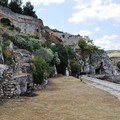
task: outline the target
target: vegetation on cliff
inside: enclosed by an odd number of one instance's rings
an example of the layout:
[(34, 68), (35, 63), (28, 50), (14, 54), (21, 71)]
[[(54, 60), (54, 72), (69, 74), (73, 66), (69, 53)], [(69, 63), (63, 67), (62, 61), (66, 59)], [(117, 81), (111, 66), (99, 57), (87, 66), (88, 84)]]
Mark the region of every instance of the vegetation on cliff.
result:
[[(14, 45), (21, 49), (25, 49), (32, 53), (34, 57), (33, 58), (34, 67), (33, 72), (35, 80), (37, 80), (36, 84), (37, 83), (42, 83), (46, 77), (48, 77), (54, 75), (54, 71), (55, 71), (54, 67), (58, 68), (57, 69), (58, 74), (66, 74), (66, 69), (68, 69), (71, 75), (76, 76), (81, 70), (82, 65), (81, 67), (80, 59), (77, 59), (75, 49), (70, 46), (65, 45), (61, 42), (63, 41), (57, 41), (57, 42), (53, 44), (54, 41), (50, 41), (49, 38), (49, 37), (44, 38), (46, 39), (46, 42), (43, 41), (42, 38), (36, 38), (36, 36), (32, 36), (21, 33), (20, 34), (20, 29), (15, 27), (10, 24), (5, 24), (1, 25), (6, 32), (4, 32), (3, 37), (5, 39), (12, 42)], [(81, 38), (78, 43), (79, 48), (80, 48), (82, 60), (84, 62), (86, 57), (90, 57), (90, 56), (97, 48), (89, 38), (90, 37), (81, 37)], [(27, 1), (26, 6), (23, 6), (22, 14), (26, 15), (31, 14), (32, 17), (33, 13), (35, 16), (35, 12), (33, 10), (34, 8), (29, 1), (28, 3)], [(6, 56), (6, 60), (9, 59), (14, 63), (14, 59), (12, 56), (12, 52), (7, 48), (9, 47), (4, 47), (4, 56)], [(21, 7), (22, 3), (22, 1), (20, 0), (11, 0), (10, 4), (9, 2), (9, 7), (13, 2), (17, 7)], [(10, 62), (11, 64), (13, 63), (11, 62)], [(41, 77), (38, 76), (41, 75)]]
[(9, 4), (8, 1), (9, 0), (0, 0), (0, 5), (6, 7), (10, 8), (13, 12), (20, 14), (31, 16), (37, 18), (37, 16), (34, 10), (34, 6), (32, 5), (30, 1), (26, 2), (25, 6), (24, 4), (22, 8), (22, 0), (11, 0)]

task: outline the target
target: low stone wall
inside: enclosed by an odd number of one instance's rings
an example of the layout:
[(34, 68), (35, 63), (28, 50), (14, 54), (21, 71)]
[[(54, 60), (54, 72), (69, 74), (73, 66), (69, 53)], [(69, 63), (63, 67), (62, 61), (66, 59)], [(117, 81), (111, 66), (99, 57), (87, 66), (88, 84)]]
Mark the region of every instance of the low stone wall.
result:
[(0, 84), (0, 98), (14, 98), (18, 96), (20, 96), (20, 94), (24, 94), (25, 93), (33, 88), (33, 82), (32, 75), (30, 74), (23, 74), (11, 77), (7, 74), (7, 76), (5, 76), (2, 78), (1, 78), (2, 80)]
[(18, 96), (17, 89), (17, 83), (15, 81), (11, 81), (5, 80), (0, 86), (0, 98), (13, 98), (17, 96)]

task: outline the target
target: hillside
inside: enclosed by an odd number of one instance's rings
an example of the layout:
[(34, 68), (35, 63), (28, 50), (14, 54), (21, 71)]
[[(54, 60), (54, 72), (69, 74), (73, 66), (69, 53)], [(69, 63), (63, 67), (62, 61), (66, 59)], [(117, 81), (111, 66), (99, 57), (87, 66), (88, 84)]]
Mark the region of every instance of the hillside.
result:
[(0, 84), (0, 97), (13, 98), (22, 94), (25, 94), (35, 88), (34, 84), (38, 85), (44, 85), (49, 77), (53, 77), (59, 74), (66, 75), (71, 75), (76, 77), (80, 74), (78, 73), (92, 74), (94, 75), (99, 74), (112, 75), (116, 75), (117, 73), (116, 69), (111, 62), (105, 51), (97, 48), (92, 42), (89, 37), (84, 38), (79, 35), (74, 35), (67, 33), (54, 29), (53, 30), (48, 27), (44, 26), (42, 19), (33, 18), (29, 16), (16, 14), (7, 8), (0, 6), (0, 42), (1, 40), (0, 49), (0, 67), (2, 70), (0, 74), (3, 78)]

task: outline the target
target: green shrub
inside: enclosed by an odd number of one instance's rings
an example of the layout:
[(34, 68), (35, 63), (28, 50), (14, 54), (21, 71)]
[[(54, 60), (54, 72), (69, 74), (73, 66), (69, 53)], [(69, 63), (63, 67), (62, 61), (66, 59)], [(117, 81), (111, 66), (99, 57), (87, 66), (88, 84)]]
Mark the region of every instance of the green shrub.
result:
[(14, 29), (18, 32), (20, 32), (22, 30), (18, 27), (17, 27)]
[(54, 54), (53, 62), (53, 66), (54, 64), (59, 65), (61, 61), (60, 60), (58, 56), (58, 53), (56, 51)]
[(38, 56), (34, 56), (33, 63), (34, 63), (33, 74), (34, 83), (37, 84), (42, 84), (44, 81), (49, 75), (50, 74), (50, 70), (51, 70), (49, 65), (42, 57)]
[(54, 55), (52, 50), (50, 49), (41, 47), (40, 49), (35, 52), (35, 54), (40, 56), (48, 62), (51, 62), (53, 59)]
[(22, 35), (17, 34), (13, 36), (12, 35), (10, 40), (18, 47), (22, 49), (25, 49), (31, 52), (33, 52), (40, 48), (41, 47), (41, 43), (40, 40), (36, 39), (26, 35), (20, 34)]
[(13, 51), (9, 48), (10, 42), (10, 41), (5, 38), (4, 37), (2, 44), (2, 49), (4, 60), (5, 63), (8, 64), (12, 64), (13, 62)]
[(80, 64), (75, 60), (71, 60), (70, 63), (71, 70), (71, 74), (74, 76), (78, 73), (80, 72)]

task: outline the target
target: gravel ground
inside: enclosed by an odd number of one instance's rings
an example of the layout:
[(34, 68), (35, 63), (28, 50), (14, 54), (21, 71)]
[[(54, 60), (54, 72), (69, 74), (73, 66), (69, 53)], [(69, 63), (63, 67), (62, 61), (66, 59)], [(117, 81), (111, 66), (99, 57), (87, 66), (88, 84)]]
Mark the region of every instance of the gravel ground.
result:
[(102, 90), (106, 91), (115, 96), (120, 100), (120, 84), (113, 83), (111, 82), (98, 79), (85, 76), (83, 76), (82, 79), (84, 79), (88, 81), (90, 81), (88, 82), (97, 88), (101, 89)]

